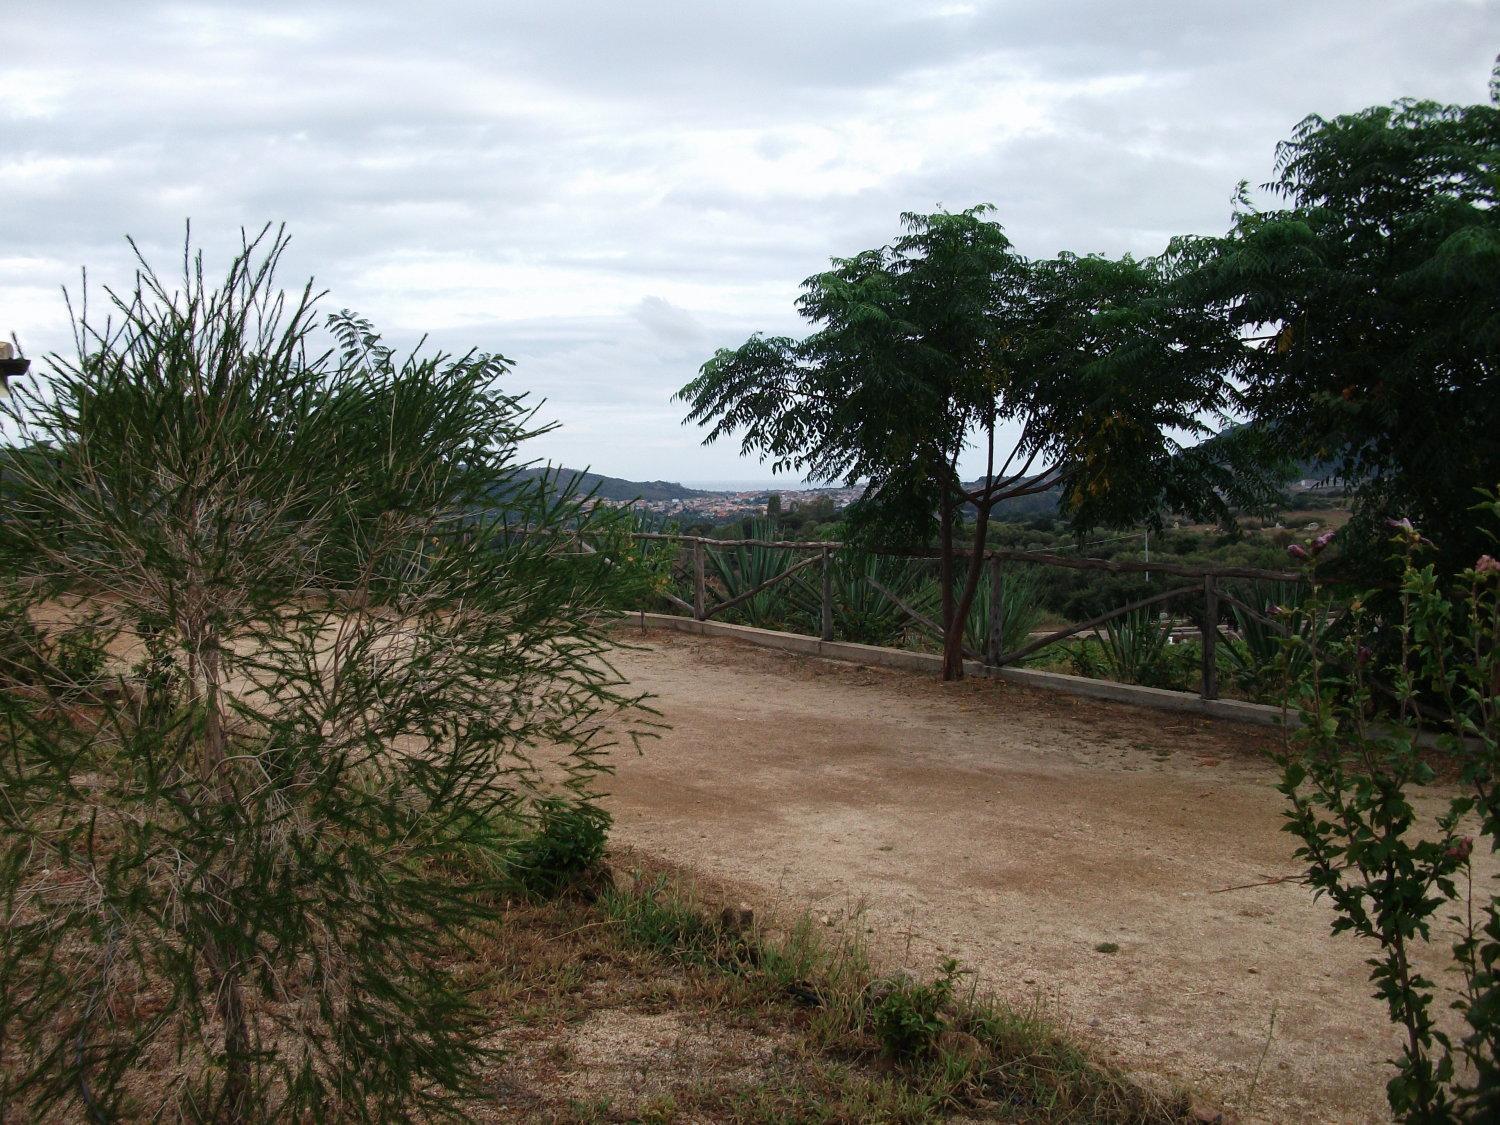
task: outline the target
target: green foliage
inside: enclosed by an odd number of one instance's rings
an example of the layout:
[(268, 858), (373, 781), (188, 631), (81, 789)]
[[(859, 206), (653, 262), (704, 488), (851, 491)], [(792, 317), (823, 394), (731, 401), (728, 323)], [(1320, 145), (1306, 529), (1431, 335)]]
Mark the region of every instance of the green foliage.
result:
[[(1005, 569), (1001, 586), (1001, 613), (1002, 652), (1012, 651), (1026, 643), (1028, 635), (1036, 629), (1042, 618), (1040, 595), (1041, 579), (1038, 568), (1029, 566), (1021, 567), (1010, 565)], [(965, 642), (974, 651), (983, 653), (987, 650), (992, 599), (990, 582), (981, 580), (977, 587), (966, 625)]]
[(1239, 406), (1238, 390), (1223, 377), (1221, 366), (1240, 350), (1225, 322), (1182, 289), (1180, 279), (1196, 271), (1204, 250), (1190, 241), (1177, 240), (1159, 257), (1140, 259), (1060, 254), (1056, 259), (1031, 263), (1017, 361), (1028, 366), (1026, 409), (1014, 416), (1045, 433), (1044, 457), (1066, 470), (1055, 478), (1063, 487), (1059, 512), (1076, 532), (1098, 527), (1157, 526), (1166, 511), (1201, 519), (1227, 520), (1234, 507), (1258, 507), (1272, 496), (1274, 480), (1256, 447), (1205, 439), (1215, 436), (1209, 420)]
[[(706, 553), (710, 571), (721, 587), (726, 600), (744, 594), (762, 583), (785, 573), (806, 556), (787, 548), (768, 547), (758, 544), (717, 550), (709, 548)], [(788, 591), (782, 583), (754, 595), (725, 613), (725, 618), (760, 628), (778, 628), (786, 622)], [(767, 520), (754, 520), (750, 539), (774, 541), (777, 529)]]
[(46, 630), (37, 628), (27, 610), (29, 599), (20, 589), (9, 589), (0, 594), (0, 690), (7, 686), (26, 686), (51, 689), (72, 698), (99, 686), (105, 676), (107, 636), (95, 622), (84, 620)]
[[(1224, 516), (1231, 501), (1257, 493), (1258, 476), (1231, 472), (1232, 446), (1186, 450), (1180, 436), (1210, 433), (1204, 418), (1235, 406), (1237, 390), (1219, 372), (1239, 346), (1226, 324), (1177, 292), (1176, 277), (1194, 263), (1194, 246), (1178, 246), (1160, 260), (1064, 256), (1033, 263), (1019, 257), (984, 205), (955, 213), (903, 214), (905, 233), (888, 246), (833, 260), (832, 269), (806, 280), (798, 311), (817, 329), (802, 340), (754, 336), (736, 350), (720, 350), (677, 395), (689, 404), (688, 420), (710, 426), (707, 442), (738, 432), (742, 450), (820, 481), (868, 482), (864, 495), (847, 514), (851, 536), (909, 546), (939, 537), (946, 677), (962, 675), (961, 640), (983, 561), (974, 553), (964, 583), (954, 583), (960, 520), (970, 506), (976, 513), (972, 541), (982, 545), (991, 511), (1000, 504), (1062, 486), (1066, 516), (1078, 527), (1155, 518), (1163, 508)], [(987, 450), (990, 469), (977, 485), (966, 489), (956, 470), (961, 452), (976, 440)], [(996, 446), (997, 434), (1009, 422), (1021, 435), (1008, 454)]]
[(933, 1052), (947, 1025), (945, 1014), (952, 1004), (954, 987), (959, 975), (959, 964), (951, 958), (941, 963), (939, 975), (929, 982), (921, 983), (904, 976), (888, 979), (873, 986), (874, 998), (869, 1011), (871, 1024), (886, 1054), (895, 1060), (908, 1061), (924, 1057)]
[[(1287, 641), (1286, 664), (1293, 666), (1289, 703), (1297, 708), (1303, 723), (1290, 733), (1282, 757), (1282, 791), (1288, 803), (1286, 830), (1295, 835), (1315, 896), (1327, 898), (1334, 911), (1333, 933), (1351, 933), (1374, 947), (1370, 979), (1405, 1039), (1387, 1090), (1393, 1112), (1405, 1121), (1494, 1120), (1500, 1113), (1500, 895), (1475, 881), (1470, 859), (1475, 847), (1493, 853), (1500, 845), (1500, 801), (1494, 788), (1500, 765), (1500, 564), (1487, 554), (1452, 580), (1442, 580), (1435, 565), (1419, 561), (1429, 545), (1406, 524), (1395, 537), (1403, 562), (1398, 615), (1383, 622), (1368, 597), (1354, 598), (1340, 623), (1321, 583), (1296, 615), (1301, 625)], [(1459, 935), (1448, 965), (1462, 981), (1451, 1001), (1466, 1023), (1455, 1039), (1438, 1026), (1433, 1006), (1445, 989), (1424, 973), (1434, 920), (1455, 922)], [(1460, 793), (1445, 800), (1429, 792), (1439, 761), (1459, 773)], [(1435, 751), (1421, 748), (1425, 714), (1438, 726)], [(1500, 500), (1484, 504), (1491, 526), (1500, 526)], [(1319, 543), (1303, 548), (1315, 577)], [(1430, 820), (1419, 811), (1418, 799), (1442, 809)]]
[(1185, 639), (1166, 645), (1157, 660), (1143, 671), (1140, 682), (1145, 686), (1175, 691), (1196, 692), (1200, 690), (1202, 682), (1202, 645), (1199, 639)]
[(1048, 608), (1067, 620), (1085, 620), (1100, 616), (1118, 607), (1159, 592), (1159, 588), (1140, 573), (1113, 574), (1098, 572), (1059, 570), (1048, 573), (1043, 581), (1043, 597)]
[[(919, 612), (936, 616), (938, 589), (920, 564), (913, 560), (844, 549), (835, 555), (833, 563), (833, 612), (835, 637), (857, 643), (887, 646), (898, 646), (914, 626), (891, 595)], [(821, 605), (820, 579), (814, 577), (797, 584), (801, 597), (801, 614), (804, 621), (817, 621)], [(873, 578), (888, 594), (870, 583)]]
[(1319, 463), (1356, 490), (1359, 502), (1351, 537), (1359, 539), (1362, 555), (1379, 560), (1380, 517), (1404, 514), (1443, 537), (1443, 568), (1451, 571), (1471, 561), (1485, 545), (1468, 516), (1473, 483), (1500, 479), (1500, 193), (1495, 154), (1500, 150), (1500, 107), (1405, 100), (1327, 119), (1310, 115), (1278, 149), (1275, 189), (1286, 202), (1280, 209), (1259, 210), (1244, 204), (1229, 235), (1204, 255), (1204, 267), (1183, 289), (1222, 311), (1237, 329), (1258, 340), (1237, 359), (1260, 430), (1288, 456)]
[(172, 710), (183, 689), (182, 671), (179, 660), (180, 647), (172, 636), (170, 625), (143, 620), (136, 624), (136, 635), (142, 639), (144, 651), (142, 657), (131, 669), (133, 679), (140, 687), (146, 724), (160, 723)]
[[(819, 330), (802, 341), (754, 336), (736, 351), (719, 351), (678, 395), (690, 404), (689, 419), (711, 425), (710, 441), (742, 429), (742, 450), (771, 458), (777, 471), (794, 468), (817, 480), (871, 480), (873, 492), (889, 502), (919, 500), (906, 514), (928, 529), (941, 491), (953, 475), (950, 461), (961, 447), (976, 399), (977, 359), (998, 326), (989, 322), (992, 303), (1014, 274), (1017, 260), (998, 225), (983, 219), (984, 207), (960, 213), (902, 217), (908, 233), (888, 247), (833, 260), (833, 268), (806, 281), (798, 309)], [(944, 347), (937, 339), (943, 327), (950, 331)]]
[(634, 944), (693, 964), (707, 966), (734, 973), (746, 972), (762, 960), (752, 950), (744, 935), (730, 930), (709, 917), (664, 877), (657, 877), (642, 888), (627, 890), (608, 888), (600, 900), (606, 914), (621, 927), (622, 936)]
[(19, 593), (6, 590), (0, 601), (0, 685), (33, 685), (42, 681), (45, 675), (45, 640), (26, 612), (26, 606), (20, 599)]
[(550, 898), (597, 869), (604, 856), (611, 817), (605, 810), (589, 802), (549, 796), (534, 803), (536, 823), (533, 833), (516, 844), (511, 853), (511, 866), (521, 885), (534, 894)]
[(1234, 595), (1257, 612), (1251, 613), (1231, 602), (1230, 609), (1236, 635), (1225, 639), (1220, 646), (1226, 664), (1237, 682), (1256, 697), (1275, 695), (1282, 690), (1286, 673), (1298, 674), (1305, 659), (1305, 649), (1288, 650), (1285, 641), (1288, 629), (1307, 618), (1296, 613), (1306, 599), (1308, 587), (1297, 583), (1248, 583), (1233, 590)]
[(1096, 679), (1109, 678), (1101, 654), (1101, 647), (1093, 638), (1084, 638), (1063, 646), (1068, 663), (1075, 675)]
[[(273, 278), (285, 239), (264, 234), (239, 253), (217, 286), (189, 251), (182, 277), (164, 281), (143, 262), (134, 291), (108, 295), (109, 324), (87, 312), (75, 326), (80, 351), (0, 404), (0, 427), (37, 456), (11, 458), (0, 485), (17, 612), (89, 599), (91, 647), (145, 643), (121, 691), (71, 698), (101, 671), (92, 649), (65, 650), (37, 692), (0, 681), (0, 1094), (0, 1116), (29, 1119), (404, 1120), (450, 1116), (479, 1091), (491, 1051), (475, 1039), (475, 1004), (443, 963), (455, 935), (494, 922), (494, 880), (454, 869), (454, 856), (487, 857), (498, 871), (509, 843), (492, 826), (527, 819), (554, 797), (586, 807), (612, 739), (640, 733), (638, 701), (609, 669), (602, 620), (610, 598), (611, 567), (571, 542), (591, 525), (574, 492), (543, 488), (519, 472), (518, 447), (541, 431), (521, 396), (501, 392), (508, 364), (489, 354), (393, 356), (364, 321), (337, 314), (325, 350), (311, 291), (282, 293)], [(600, 822), (562, 859), (579, 818), (554, 817), (548, 836), (554, 868), (595, 846)], [(4, 644), (38, 667), (51, 639), (15, 626)]]
[(52, 660), (55, 671), (66, 682), (79, 688), (86, 688), (97, 683), (103, 674), (106, 657), (102, 640), (96, 631), (84, 625), (66, 630), (58, 635), (53, 644)]
[(1147, 684), (1156, 676), (1170, 641), (1172, 626), (1155, 607), (1143, 607), (1111, 619), (1105, 623), (1101, 653), (1103, 664), (1110, 678), (1124, 683)]
[(827, 525), (836, 522), (835, 506), (831, 496), (817, 495), (810, 499), (800, 499), (794, 502), (788, 510), (782, 512), (774, 521), (784, 534), (804, 539), (826, 538), (824, 531)]
[(639, 538), (637, 533), (657, 530), (639, 513), (629, 509), (597, 508), (592, 511), (590, 519), (591, 533), (586, 542), (609, 564), (608, 604), (611, 608), (624, 611), (652, 606), (671, 587), (676, 545), (668, 542)]
[(1195, 641), (1169, 643), (1173, 626), (1150, 607), (1131, 611), (1106, 623), (1102, 637), (1079, 639), (1063, 648), (1074, 675), (1177, 691), (1197, 691), (1201, 686), (1202, 664), (1202, 643)]

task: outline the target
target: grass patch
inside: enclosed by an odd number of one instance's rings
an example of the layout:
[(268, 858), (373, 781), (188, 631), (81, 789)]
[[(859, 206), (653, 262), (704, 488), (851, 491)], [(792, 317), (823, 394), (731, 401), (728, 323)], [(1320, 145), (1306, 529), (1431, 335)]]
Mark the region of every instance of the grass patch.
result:
[[(594, 898), (523, 904), (506, 915), (506, 964), (495, 973), (494, 984), (534, 1015), (528, 1030), (510, 1033), (512, 1079), (537, 1100), (531, 1111), (546, 1120), (936, 1121), (954, 1114), (1010, 1121), (1168, 1122), (1186, 1119), (1190, 1107), (1185, 1094), (1152, 1090), (1092, 1055), (1037, 1008), (1017, 1009), (981, 992), (955, 962), (944, 962), (928, 980), (875, 970), (859, 938), (818, 926), (806, 916), (781, 929), (746, 920), (737, 910), (715, 911), (670, 873), (637, 873), (607, 885)], [(603, 1055), (592, 1076), (586, 1073), (589, 1053), (620, 1028), (631, 1028), (626, 1058)], [(572, 1078), (548, 1077), (549, 1057), (567, 1057)], [(640, 1058), (639, 1043), (657, 1045)]]

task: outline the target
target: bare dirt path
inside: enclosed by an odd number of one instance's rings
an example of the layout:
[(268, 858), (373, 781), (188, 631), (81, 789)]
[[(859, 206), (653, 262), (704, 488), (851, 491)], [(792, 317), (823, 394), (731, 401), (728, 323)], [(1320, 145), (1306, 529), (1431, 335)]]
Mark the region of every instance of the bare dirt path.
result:
[(1213, 892), (1295, 870), (1265, 750), (1269, 732), (985, 681), (946, 685), (918, 675), (791, 656), (731, 641), (622, 630), (621, 639), (644, 647), (620, 652), (618, 665), (638, 687), (653, 691), (670, 730), (638, 757), (622, 755), (610, 800), (617, 841), (743, 887), (752, 896), (869, 928), (878, 952), (927, 974), (947, 954), (977, 971), (981, 984), (1021, 1004), (1035, 998), (1138, 1071), (1183, 1081), (1247, 1119), (1296, 1122), (1383, 1120), (1386, 1060), (1399, 1049), (1381, 1006), (1370, 997), (1363, 950), (1352, 938), (1330, 938), (1327, 910), (1295, 883)]

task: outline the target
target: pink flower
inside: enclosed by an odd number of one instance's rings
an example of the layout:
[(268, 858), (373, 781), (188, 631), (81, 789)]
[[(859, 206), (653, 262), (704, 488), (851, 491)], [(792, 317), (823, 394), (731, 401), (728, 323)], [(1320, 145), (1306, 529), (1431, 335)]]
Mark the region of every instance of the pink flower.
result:
[(1463, 836), (1455, 839), (1446, 852), (1447, 857), (1462, 863), (1467, 862), (1472, 854), (1473, 844), (1472, 837)]
[(1320, 553), (1329, 546), (1337, 533), (1333, 530), (1329, 530), (1320, 535), (1312, 541), (1311, 548), (1314, 555)]
[(1386, 524), (1410, 545), (1429, 545), (1429, 541), (1424, 538), (1413, 525), (1408, 517), (1399, 520), (1387, 519)]
[(1479, 574), (1495, 574), (1500, 573), (1500, 561), (1485, 553), (1477, 561), (1474, 568)]
[(1301, 561), (1307, 560), (1311, 557), (1308, 552), (1301, 544), (1293, 543), (1286, 548), (1288, 554), (1294, 559)]

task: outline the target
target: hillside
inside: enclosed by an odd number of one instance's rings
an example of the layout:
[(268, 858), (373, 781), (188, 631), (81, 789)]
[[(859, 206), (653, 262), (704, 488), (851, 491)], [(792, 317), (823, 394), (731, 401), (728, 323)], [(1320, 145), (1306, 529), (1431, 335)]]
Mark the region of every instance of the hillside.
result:
[[(1062, 496), (1062, 488), (1058, 486), (1032, 495), (1018, 497), (997, 503), (993, 515), (998, 520), (1018, 520), (1042, 516), (1057, 516)], [(965, 490), (975, 490), (982, 486), (985, 478), (981, 477), (969, 482), (960, 482)], [(967, 510), (972, 516), (974, 507), (970, 506)]]
[(601, 499), (624, 501), (639, 499), (653, 501), (694, 498), (712, 495), (708, 492), (687, 487), (677, 482), (659, 480), (639, 482), (555, 466), (545, 468), (539, 467), (523, 470), (523, 474), (534, 479), (546, 473), (557, 474), (560, 485), (574, 480), (580, 492), (593, 492)]

